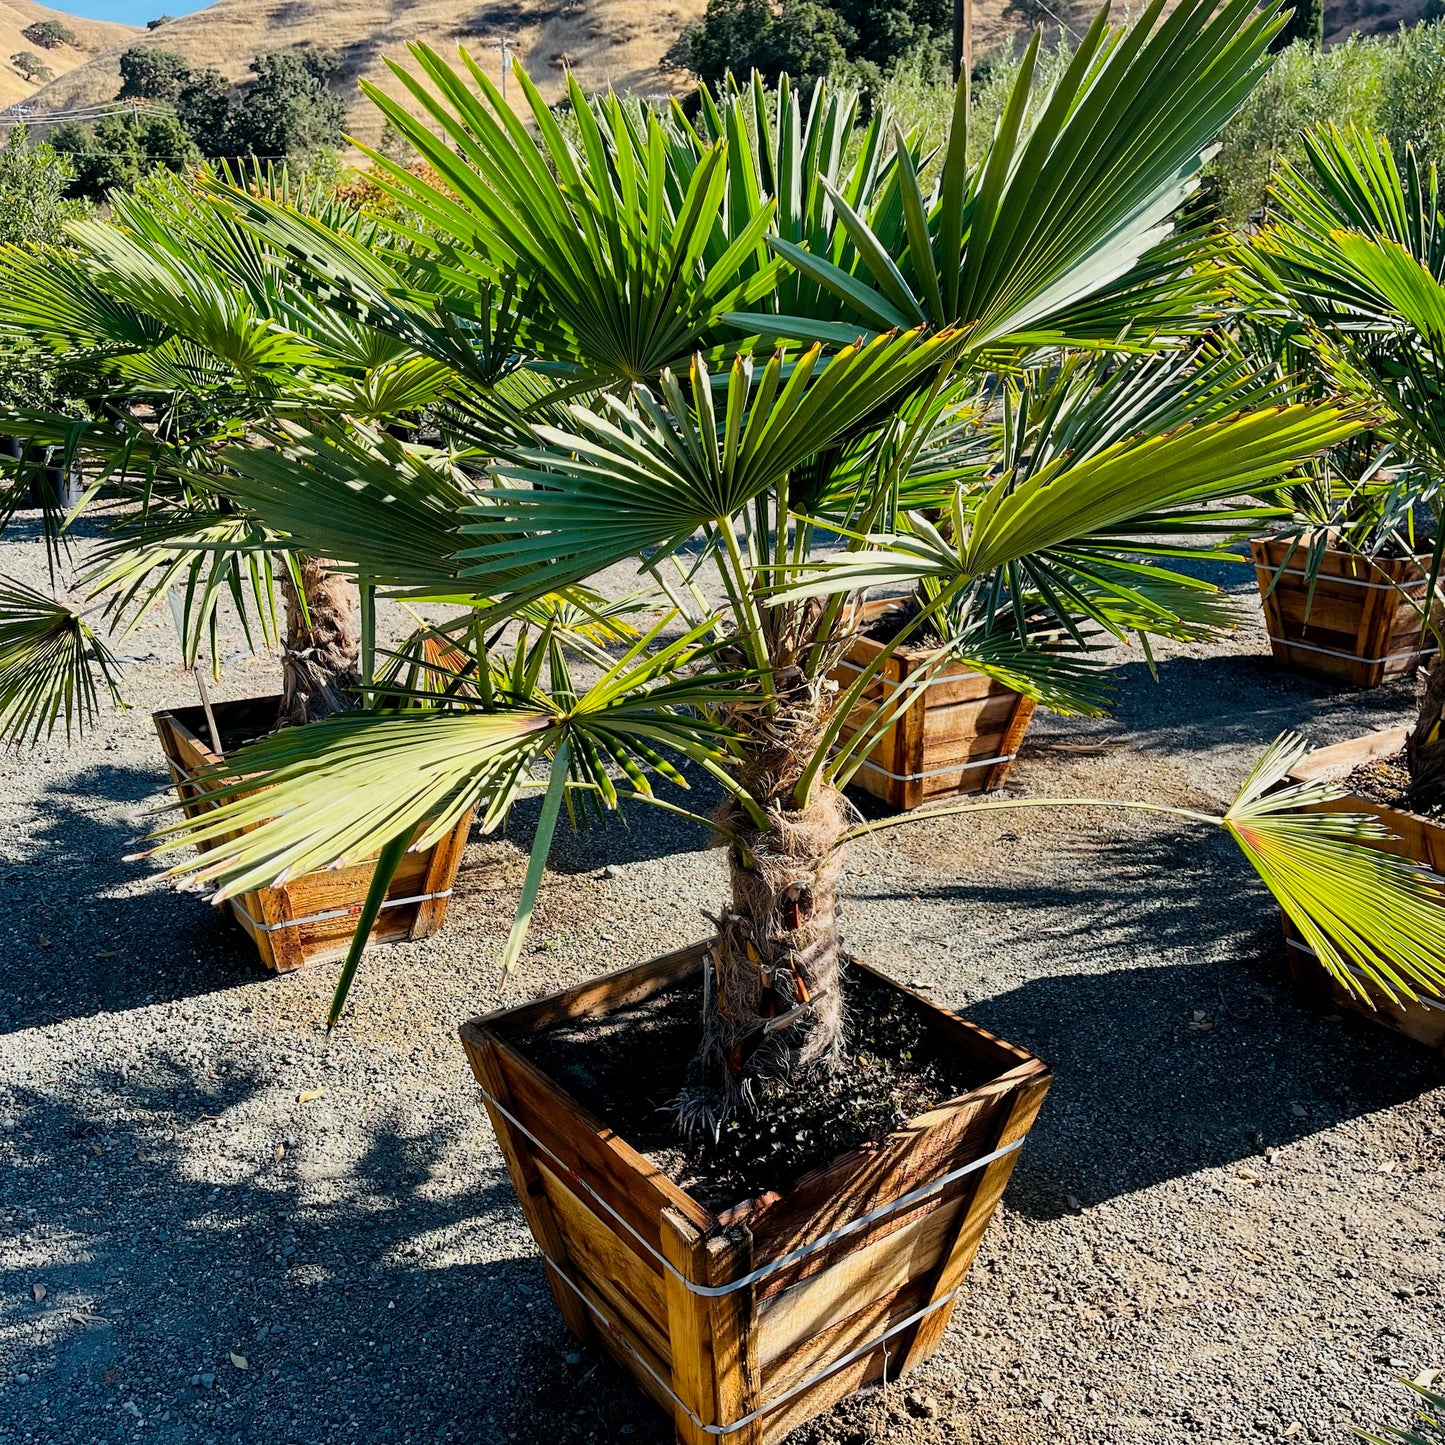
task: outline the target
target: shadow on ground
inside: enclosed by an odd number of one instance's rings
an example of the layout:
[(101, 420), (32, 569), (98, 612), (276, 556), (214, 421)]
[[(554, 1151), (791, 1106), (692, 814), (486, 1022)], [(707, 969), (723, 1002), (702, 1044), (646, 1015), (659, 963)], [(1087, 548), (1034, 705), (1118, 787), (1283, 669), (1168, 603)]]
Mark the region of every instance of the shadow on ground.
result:
[[(124, 861), (137, 847), (147, 822), (116, 819), (112, 804), (119, 803), (137, 820), (163, 799), (159, 751), (156, 771), (126, 766), (88, 768), (39, 793), (26, 855), (0, 862), (0, 927), (8, 934), (6, 975), (0, 987), (0, 1032), (9, 1032), (252, 984), (266, 978), (250, 940), (230, 918), (199, 895), (178, 893), (158, 879), (164, 863)], [(97, 950), (92, 940), (114, 941)]]

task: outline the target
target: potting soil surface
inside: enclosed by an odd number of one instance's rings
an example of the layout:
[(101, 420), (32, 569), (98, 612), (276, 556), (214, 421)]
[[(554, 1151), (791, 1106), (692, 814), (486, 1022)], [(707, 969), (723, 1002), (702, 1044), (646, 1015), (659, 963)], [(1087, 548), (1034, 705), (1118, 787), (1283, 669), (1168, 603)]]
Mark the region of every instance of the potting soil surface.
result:
[(1409, 811), (1431, 820), (1445, 820), (1445, 796), (1437, 796), (1427, 800), (1412, 798), (1412, 780), (1404, 750), (1388, 758), (1373, 758), (1355, 768), (1341, 783), (1346, 790), (1368, 801)]
[(908, 997), (857, 971), (846, 975), (848, 1059), (835, 1075), (792, 1089), (765, 1080), (756, 1086), (754, 1107), (741, 1109), (714, 1134), (703, 1131), (680, 1135), (674, 1104), (684, 1085), (698, 1038), (701, 1000), (697, 980), (683, 982), (649, 999), (599, 1017), (556, 1026), (518, 1043), (523, 1052), (601, 1121), (612, 1128), (714, 1213), (770, 1190), (785, 1190), (799, 1175), (857, 1147), (877, 1142), (908, 1120), (986, 1080), (956, 1054), (938, 1047)]

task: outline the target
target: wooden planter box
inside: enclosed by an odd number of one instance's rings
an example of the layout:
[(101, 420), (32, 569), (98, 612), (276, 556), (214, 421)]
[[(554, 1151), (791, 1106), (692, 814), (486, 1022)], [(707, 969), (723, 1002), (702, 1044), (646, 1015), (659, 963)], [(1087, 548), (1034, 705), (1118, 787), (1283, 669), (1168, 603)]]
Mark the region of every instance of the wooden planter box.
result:
[[(1334, 980), (1285, 916), (1283, 922), (1291, 975), (1303, 992), (1321, 1006), (1349, 1010), (1397, 1030), (1445, 1053), (1445, 998), (1422, 998), (1419, 1002), (1395, 1004), (1362, 978), (1377, 1007), (1372, 1009)], [(1445, 824), (1353, 795), (1335, 802), (1311, 806), (1311, 811), (1365, 812), (1375, 815), (1397, 837), (1375, 842), (1374, 847), (1409, 858), (1445, 876)], [(1395, 727), (1314, 751), (1289, 777), (1296, 782), (1342, 779), (1370, 758), (1394, 756), (1403, 747), (1408, 730)]]
[[(259, 888), (230, 901), (232, 914), (255, 942), (264, 964), (279, 971), (289, 971), (305, 964), (339, 960), (346, 957), (374, 870), (373, 861), (301, 875), (278, 887)], [(373, 943), (426, 938), (441, 927), (472, 821), (470, 812), (446, 836), (430, 849), (404, 854), (370, 937)], [(196, 817), (209, 806), (194, 802), (199, 791), (189, 781), (196, 772), (221, 760), (205, 739), (209, 736), (203, 709), (199, 706), (158, 712), (152, 716), (187, 816)], [(222, 734), (230, 727), (268, 727), (275, 723), (281, 700), (276, 696), (213, 704), (213, 713)]]
[[(897, 721), (883, 734), (852, 779), (853, 785), (898, 809), (910, 809), (941, 798), (996, 789), (1006, 780), (1035, 708), (1034, 700), (961, 663), (951, 663), (936, 673)], [(840, 742), (851, 737), (882, 701), (928, 664), (935, 654), (927, 648), (902, 647), (890, 657), (841, 732)], [(880, 642), (859, 637), (833, 675), (841, 687), (848, 687), (884, 648)], [(870, 622), (898, 604), (895, 598), (865, 604), (863, 617)]]
[(517, 1042), (559, 1021), (598, 1016), (650, 996), (700, 970), (704, 945), (697, 945), (523, 1007), (464, 1024), (461, 1033), (519, 1200), (541, 1253), (558, 1308), (578, 1338), (594, 1338), (674, 1420), (678, 1440), (694, 1445), (713, 1440), (769, 1445), (873, 1378), (896, 1378), (926, 1358), (939, 1342), (958, 1291), (1050, 1082), (1050, 1071), (1040, 1060), (902, 988), (937, 1037), (981, 1066), (991, 1081), (920, 1116), (876, 1146), (851, 1153), (801, 1177), (785, 1194), (769, 1193), (713, 1215), (526, 1059)]
[(1401, 591), (1423, 603), (1430, 558), (1368, 559), (1347, 551), (1326, 549), (1312, 591), (1308, 574), (1309, 542), (1263, 537), (1250, 541), (1273, 655), (1277, 663), (1295, 671), (1344, 680), (1361, 687), (1377, 686), (1388, 679), (1412, 673), (1434, 650), (1428, 639), (1421, 643), (1422, 615)]

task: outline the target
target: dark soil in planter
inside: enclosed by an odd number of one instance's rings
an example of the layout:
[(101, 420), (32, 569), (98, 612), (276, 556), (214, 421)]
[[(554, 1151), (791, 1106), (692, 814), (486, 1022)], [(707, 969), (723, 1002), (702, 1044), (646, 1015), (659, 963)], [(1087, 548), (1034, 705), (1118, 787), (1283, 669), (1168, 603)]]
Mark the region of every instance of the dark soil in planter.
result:
[(1373, 803), (1399, 808), (1433, 820), (1445, 820), (1445, 797), (1437, 796), (1426, 801), (1411, 796), (1412, 782), (1404, 750), (1391, 757), (1371, 759), (1354, 769), (1341, 783), (1349, 792)]
[(601, 1018), (562, 1024), (515, 1043), (531, 1060), (706, 1207), (716, 1212), (771, 1190), (784, 1190), (803, 1173), (860, 1146), (879, 1141), (906, 1121), (987, 1081), (936, 1043), (906, 998), (864, 974), (852, 972), (847, 979), (849, 1059), (837, 1078), (788, 1088), (772, 1082), (758, 1088), (758, 1108), (725, 1126), (718, 1137), (684, 1139), (679, 1132), (672, 1104), (682, 1090), (700, 1031), (701, 988), (695, 979)]
[[(916, 595), (898, 599), (898, 604), (882, 612), (863, 629), (862, 636), (884, 644), (893, 641), (904, 628), (912, 623), (923, 608)], [(907, 647), (925, 649), (939, 645), (943, 639), (931, 619), (907, 639)]]

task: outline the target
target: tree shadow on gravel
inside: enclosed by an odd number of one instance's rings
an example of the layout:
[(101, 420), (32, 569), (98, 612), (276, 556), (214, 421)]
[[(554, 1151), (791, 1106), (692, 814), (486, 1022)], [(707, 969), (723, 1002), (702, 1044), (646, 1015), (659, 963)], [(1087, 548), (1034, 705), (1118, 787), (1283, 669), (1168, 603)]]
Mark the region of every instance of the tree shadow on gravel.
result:
[[(1068, 849), (1073, 867), (1053, 859), (1046, 879), (1008, 877), (921, 889), (909, 896), (985, 913), (1004, 953), (1016, 947), (1021, 967), (1044, 971), (1013, 989), (957, 1007), (968, 1019), (1036, 1052), (1053, 1067), (1056, 1077), (1009, 1193), (1013, 1204), (1038, 1218), (1063, 1214), (1069, 1194), (1088, 1204), (1237, 1161), (1409, 1099), (1445, 1082), (1445, 1062), (1406, 1038), (1352, 1016), (1323, 1016), (1297, 999), (1288, 976), (1277, 908), (1227, 838), (1172, 831)], [(1137, 951), (1141, 966), (1120, 968), (1119, 957)]]
[[(36, 1086), (11, 1089), (0, 1154), (9, 1154), (0, 1237), (27, 1243), (0, 1251), (0, 1437), (37, 1432), (40, 1439), (90, 1440), (128, 1434), (144, 1418), (146, 1436), (167, 1441), (328, 1445), (358, 1429), (367, 1442), (670, 1439), (670, 1426), (611, 1366), (575, 1344), (555, 1308), (479, 1106), (469, 1122), (423, 1131), (397, 1113), (365, 1131), (360, 1155), (354, 1127), (328, 1151), (328, 1133), (284, 1121), (305, 1116), (264, 1095), (272, 1084), (257, 1070), (200, 1070), (182, 1054), (157, 1054), (142, 1081), (101, 1070), (66, 1077), (64, 1100)], [(326, 1172), (328, 1200), (304, 1194), (297, 1172), (303, 1165)], [(303, 1137), (279, 1159), (273, 1153), (287, 1127)], [(197, 1174), (205, 1161), (218, 1185)]]
[(1002, 1036), (1026, 1043), (1052, 1065), (1056, 1077), (1010, 1191), (1011, 1203), (1038, 1219), (1064, 1214), (1070, 1194), (1086, 1205), (1259, 1155), (1352, 1119), (1389, 1108), (1445, 1084), (1443, 1061), (1416, 1043), (1350, 1015), (1322, 1015), (1296, 1000), (1276, 933), (1236, 962), (1178, 964), (1038, 979), (966, 1009), (967, 1017)]
[[(157, 878), (164, 864), (123, 861), (137, 846), (146, 826), (102, 815), (103, 804), (121, 803), (139, 817), (161, 803), (166, 782), (159, 763), (155, 772), (134, 766), (90, 767), (40, 791), (32, 804), (34, 819), (25, 856), (0, 862), (0, 917), (6, 938), (7, 972), (0, 990), (0, 1034), (258, 983), (267, 976), (253, 945), (227, 911), (213, 907), (201, 895), (176, 892)], [(121, 892), (147, 880), (145, 891)]]

